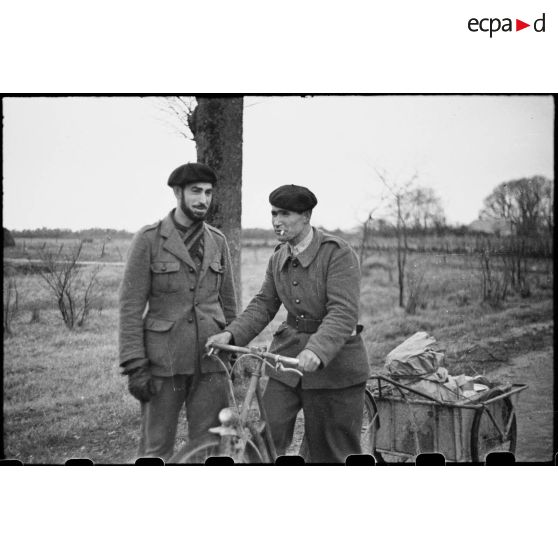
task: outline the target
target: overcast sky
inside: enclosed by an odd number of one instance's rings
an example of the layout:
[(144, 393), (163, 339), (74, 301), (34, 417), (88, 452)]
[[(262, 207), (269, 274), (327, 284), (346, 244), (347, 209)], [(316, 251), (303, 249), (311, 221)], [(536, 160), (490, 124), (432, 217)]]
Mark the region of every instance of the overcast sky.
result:
[[(270, 227), (270, 217), (267, 196), (272, 189), (286, 183), (302, 184), (313, 190), (319, 199), (312, 222), (323, 227), (348, 229), (356, 226), (377, 203), (385, 192), (373, 169), (379, 169), (400, 184), (417, 172), (419, 185), (436, 190), (450, 224), (469, 223), (477, 218), (484, 199), (500, 182), (538, 174), (553, 178), (553, 130), (554, 106), (551, 96), (359, 96), (306, 97), (245, 97), (243, 169), (243, 227)], [(136, 230), (163, 217), (175, 203), (166, 181), (171, 171), (182, 163), (195, 160), (195, 144), (178, 135), (156, 98), (100, 98), (9, 98), (3, 100), (4, 226), (15, 229), (44, 227), (80, 229), (96, 227)]]

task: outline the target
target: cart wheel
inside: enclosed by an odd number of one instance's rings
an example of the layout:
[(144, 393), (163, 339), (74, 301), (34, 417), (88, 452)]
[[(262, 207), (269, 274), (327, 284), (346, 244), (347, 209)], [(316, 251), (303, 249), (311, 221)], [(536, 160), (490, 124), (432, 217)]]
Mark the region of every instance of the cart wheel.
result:
[[(492, 404), (488, 404), (477, 410), (474, 417), (471, 432), (471, 457), (474, 462), (485, 462), (487, 453), (499, 451), (515, 452), (517, 437), (517, 427), (514, 406), (508, 397)], [(498, 389), (491, 393), (492, 397), (506, 393)]]
[(376, 442), (377, 432), (380, 427), (379, 413), (376, 403), (372, 394), (367, 388), (365, 391), (365, 401), (362, 428), (361, 429), (361, 448), (363, 453), (373, 455), (377, 463), (386, 463), (380, 452), (376, 451)]

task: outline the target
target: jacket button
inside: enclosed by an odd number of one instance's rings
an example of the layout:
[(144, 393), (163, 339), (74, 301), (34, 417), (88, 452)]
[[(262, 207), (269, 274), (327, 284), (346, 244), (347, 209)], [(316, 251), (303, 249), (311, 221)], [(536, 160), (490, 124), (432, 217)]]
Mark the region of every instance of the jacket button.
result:
[(193, 322), (193, 318), (188, 318), (188, 322), (191, 323)]
[(299, 304), (301, 302), (300, 299), (296, 299), (295, 302), (295, 303)]
[(192, 286), (188, 289), (191, 291), (194, 291), (195, 289), (196, 288)]
[(162, 271), (166, 271), (167, 269), (166, 265), (162, 265), (162, 268), (161, 266)]
[(291, 283), (295, 286), (299, 285), (298, 284), (298, 281), (295, 280)]
[(303, 315), (302, 313), (299, 317), (299, 318), (304, 319), (305, 317), (304, 313)]
[(292, 266), (296, 268), (298, 265), (299, 264), (295, 261), (293, 261)]
[(195, 272), (194, 268), (190, 267), (190, 273), (194, 273)]

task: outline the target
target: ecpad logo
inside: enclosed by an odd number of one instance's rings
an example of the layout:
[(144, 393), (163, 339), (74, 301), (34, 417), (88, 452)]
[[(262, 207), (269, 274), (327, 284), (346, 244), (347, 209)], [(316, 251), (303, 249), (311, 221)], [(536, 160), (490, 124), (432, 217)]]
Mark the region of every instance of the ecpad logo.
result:
[[(489, 36), (491, 39), (493, 34), (499, 31), (506, 32), (513, 32), (512, 18), (484, 18), (480, 19), (472, 18), (468, 20), (468, 29), (472, 32), (489, 32)], [(533, 24), (533, 28), (535, 32), (545, 32), (545, 13), (543, 13), (541, 17), (535, 20)], [(520, 31), (528, 27), (532, 25), (519, 19), (515, 19), (515, 32)]]

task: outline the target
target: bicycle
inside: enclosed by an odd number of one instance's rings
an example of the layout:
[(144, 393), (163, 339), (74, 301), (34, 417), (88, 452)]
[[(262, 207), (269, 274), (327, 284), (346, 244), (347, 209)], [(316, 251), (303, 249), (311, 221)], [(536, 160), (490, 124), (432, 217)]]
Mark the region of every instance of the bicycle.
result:
[[(261, 382), (266, 366), (282, 371), (289, 371), (302, 376), (302, 372), (296, 368), (299, 364), (297, 359), (274, 354), (267, 351), (265, 347), (242, 347), (217, 343), (212, 345), (207, 355), (211, 358), (216, 358), (227, 375), (229, 406), (221, 410), (219, 414), (220, 425), (210, 429), (210, 433), (219, 436), (192, 446), (187, 444), (170, 459), (168, 463), (181, 464), (204, 463), (208, 457), (223, 456), (232, 458), (234, 463), (253, 464), (274, 463), (277, 458), (277, 454), (269, 428), (265, 409), (263, 405), (263, 392)], [(374, 450), (376, 432), (379, 427), (379, 415), (372, 393), (367, 388), (365, 392), (364, 417), (361, 432), (362, 452), (372, 454)], [(248, 372), (250, 379), (244, 399), (240, 407), (236, 401), (233, 386), (233, 374), (242, 368)], [(240, 354), (230, 370), (215, 353), (215, 349)], [(299, 453), (305, 455), (305, 443), (303, 439)], [(258, 410), (253, 409), (254, 397), (257, 402)], [(252, 358), (252, 363), (247, 362)]]
[[(213, 437), (193, 447), (187, 444), (170, 459), (168, 463), (204, 463), (208, 457), (221, 456), (231, 457), (235, 463), (274, 463), (277, 455), (271, 434), (267, 425), (267, 418), (263, 402), (263, 390), (260, 382), (266, 366), (271, 366), (278, 370), (291, 372), (302, 375), (296, 368), (299, 360), (270, 353), (261, 347), (241, 347), (223, 344), (214, 344), (208, 353), (208, 357), (217, 359), (227, 376), (229, 406), (221, 410), (219, 414), (220, 425), (210, 429), (210, 434), (217, 434), (219, 438)], [(233, 374), (242, 368), (249, 372), (250, 378), (247, 390), (241, 406), (237, 404), (233, 386)], [(215, 353), (215, 349), (241, 354), (230, 370)], [(250, 358), (254, 361), (250, 367), (241, 366)], [(253, 412), (254, 397), (257, 402), (258, 410)]]

